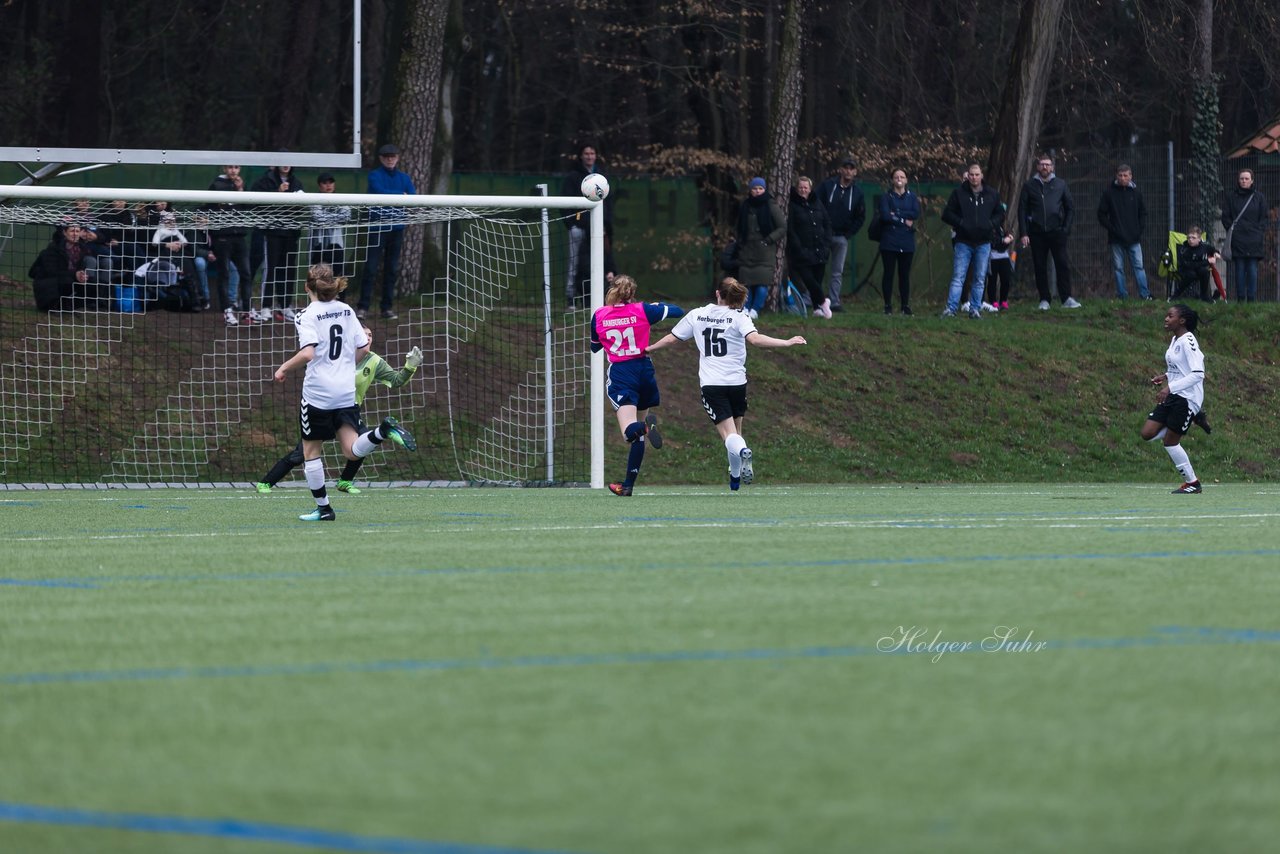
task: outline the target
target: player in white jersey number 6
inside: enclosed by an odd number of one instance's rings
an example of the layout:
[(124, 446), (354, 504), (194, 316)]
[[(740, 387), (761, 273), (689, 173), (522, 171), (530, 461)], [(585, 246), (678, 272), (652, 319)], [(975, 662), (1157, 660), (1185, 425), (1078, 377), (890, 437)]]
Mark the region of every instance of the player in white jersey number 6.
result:
[(329, 264), (317, 264), (310, 267), (305, 287), (311, 303), (294, 317), (299, 339), (299, 351), (275, 370), (274, 379), (282, 383), (290, 371), (301, 365), (306, 365), (299, 416), (306, 482), (317, 502), (316, 509), (299, 517), (304, 521), (333, 521), (336, 517), (327, 495), (322, 454), (323, 441), (338, 438), (348, 461), (366, 457), (387, 436), (376, 431), (360, 432), (360, 409), (356, 402), (356, 353), (370, 344), (354, 309), (337, 299), (347, 285), (347, 279), (335, 277)]
[(802, 336), (780, 339), (760, 333), (747, 313), (742, 310), (747, 296), (747, 288), (734, 278), (725, 278), (717, 290), (715, 303), (688, 312), (665, 337), (648, 346), (649, 352), (663, 348), (679, 340), (693, 340), (699, 349), (699, 377), (703, 407), (709, 415), (725, 445), (729, 461), (730, 489), (736, 491), (743, 483), (750, 484), (754, 476), (752, 454), (742, 435), (743, 419), (747, 411), (746, 344), (772, 348), (807, 344)]

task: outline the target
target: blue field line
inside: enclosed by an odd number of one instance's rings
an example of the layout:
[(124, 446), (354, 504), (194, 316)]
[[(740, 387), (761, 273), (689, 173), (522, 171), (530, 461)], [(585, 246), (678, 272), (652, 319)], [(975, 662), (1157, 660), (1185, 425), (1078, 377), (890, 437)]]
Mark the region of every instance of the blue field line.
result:
[[(607, 653), (554, 654), (502, 657), (388, 660), (360, 662), (317, 662), (297, 664), (244, 665), (18, 673), (0, 675), (0, 685), (15, 686), (28, 685), (142, 682), (178, 680), (278, 677), (409, 672), (444, 672), (712, 662), (717, 663), (829, 659), (892, 655), (933, 655), (937, 650), (899, 646), (890, 650), (871, 646), (812, 646), (792, 649), (765, 648), (728, 650), (718, 649)], [(1249, 629), (1164, 626), (1144, 636), (1116, 638), (1080, 638), (1064, 640), (1037, 640), (1038, 650), (1066, 651), (1265, 643), (1280, 643), (1280, 631)], [(969, 648), (947, 654), (990, 652), (975, 641)]]
[(636, 567), (602, 562), (574, 565), (413, 568), (376, 569), (358, 568), (317, 571), (299, 570), (264, 570), (241, 572), (167, 574), (153, 573), (110, 576), (78, 576), (50, 579), (0, 578), (0, 585), (80, 589), (98, 589), (112, 585), (138, 583), (290, 582), (342, 578), (402, 578), (444, 576), (518, 575), (575, 572), (604, 572), (763, 569), (902, 567), (968, 564), (972, 563), (1049, 562), (1096, 560), (1175, 560), (1280, 556), (1280, 549), (1206, 551), (1172, 550), (1125, 552), (1091, 552), (1056, 554), (1006, 555), (1001, 554), (866, 558), (849, 558), (779, 561), (742, 561), (701, 563), (696, 566), (685, 563), (655, 563)]
[(100, 583), (95, 582), (65, 579), (30, 579), (0, 578), (0, 586), (6, 586), (59, 588), (92, 589), (100, 587)]
[(322, 850), (376, 854), (558, 854), (546, 849), (513, 848), (390, 837), (367, 836), (312, 828), (222, 818), (212, 819), (111, 812), (0, 801), (0, 822), (99, 828), (161, 834), (215, 838), (257, 843), (272, 843)]

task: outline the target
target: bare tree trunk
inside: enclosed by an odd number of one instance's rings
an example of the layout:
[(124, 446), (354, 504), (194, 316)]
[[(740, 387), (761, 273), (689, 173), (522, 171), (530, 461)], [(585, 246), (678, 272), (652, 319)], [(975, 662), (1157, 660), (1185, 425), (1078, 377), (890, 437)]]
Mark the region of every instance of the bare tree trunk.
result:
[(1009, 205), (1005, 223), (1017, 223), (1020, 188), (1031, 172), (1034, 150), (1042, 122), (1046, 96), (1058, 41), (1065, 0), (1024, 0), (997, 120), (993, 132), (993, 139), (987, 172), (988, 183), (999, 191), (1002, 199)]
[[(807, 12), (805, 0), (788, 0), (783, 23), (782, 43), (777, 65), (777, 80), (770, 111), (770, 121), (765, 164), (765, 178), (784, 213), (788, 207), (788, 195), (794, 173), (799, 116), (803, 100), (803, 69), (801, 58), (803, 51), (803, 35), (800, 23)], [(786, 240), (778, 244), (775, 260), (774, 283), (776, 289), (783, 279)]]
[(1213, 0), (1198, 0), (1194, 13), (1194, 37), (1190, 52), (1195, 76), (1202, 80), (1208, 79), (1213, 72), (1212, 58), (1213, 54)]
[[(440, 108), (442, 61), (449, 0), (411, 0), (406, 17), (406, 38), (399, 62), (397, 91), (392, 133), (402, 151), (402, 165), (420, 192), (430, 191), (436, 131)], [(400, 293), (412, 293), (419, 289), (422, 281), (424, 230), (415, 226), (406, 230), (402, 261), (402, 274), (399, 286)]]

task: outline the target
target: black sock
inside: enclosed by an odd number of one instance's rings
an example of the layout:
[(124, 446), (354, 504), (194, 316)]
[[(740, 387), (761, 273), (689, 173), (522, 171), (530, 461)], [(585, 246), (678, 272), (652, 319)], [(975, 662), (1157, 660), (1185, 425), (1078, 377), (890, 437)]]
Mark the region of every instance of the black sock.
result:
[(629, 487), (633, 486), (638, 475), (644, 455), (646, 442), (641, 438), (631, 444), (628, 456), (627, 471), (626, 477), (623, 484)]

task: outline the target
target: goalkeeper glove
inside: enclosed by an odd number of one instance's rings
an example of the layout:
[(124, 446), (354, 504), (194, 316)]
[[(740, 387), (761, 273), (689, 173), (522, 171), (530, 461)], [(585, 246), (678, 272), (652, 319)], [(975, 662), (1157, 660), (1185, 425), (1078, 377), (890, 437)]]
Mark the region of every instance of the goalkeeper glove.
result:
[(411, 370), (415, 370), (422, 364), (423, 358), (422, 352), (418, 346), (414, 346), (406, 357), (405, 366)]

